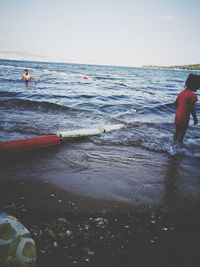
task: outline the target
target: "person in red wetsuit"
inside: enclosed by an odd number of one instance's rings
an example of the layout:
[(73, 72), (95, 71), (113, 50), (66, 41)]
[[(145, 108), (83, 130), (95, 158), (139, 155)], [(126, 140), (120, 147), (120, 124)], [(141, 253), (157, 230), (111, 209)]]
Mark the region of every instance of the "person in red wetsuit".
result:
[(190, 74), (187, 79), (185, 83), (185, 87), (184, 90), (179, 93), (176, 99), (175, 103), (176, 111), (175, 120), (176, 130), (174, 136), (174, 141), (176, 141), (180, 144), (182, 144), (187, 129), (189, 125), (190, 115), (191, 113), (195, 124), (199, 123), (198, 122), (195, 109), (195, 104), (198, 100), (197, 96), (195, 93), (200, 87), (200, 75)]

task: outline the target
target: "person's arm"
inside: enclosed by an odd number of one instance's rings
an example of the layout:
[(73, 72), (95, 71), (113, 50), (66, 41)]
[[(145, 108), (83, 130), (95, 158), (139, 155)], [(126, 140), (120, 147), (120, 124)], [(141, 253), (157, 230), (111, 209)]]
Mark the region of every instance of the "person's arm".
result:
[(198, 120), (196, 114), (195, 103), (192, 103), (191, 106), (191, 112), (194, 122), (195, 125), (198, 124)]

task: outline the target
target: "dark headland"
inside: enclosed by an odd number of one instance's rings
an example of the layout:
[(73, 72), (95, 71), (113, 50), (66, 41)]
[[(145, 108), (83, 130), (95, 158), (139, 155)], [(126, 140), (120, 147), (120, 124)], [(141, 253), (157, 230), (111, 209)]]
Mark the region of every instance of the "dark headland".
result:
[(200, 70), (200, 64), (192, 64), (188, 65), (180, 65), (170, 66), (166, 66), (150, 65), (145, 65), (142, 67), (147, 68), (152, 68), (167, 69), (171, 69), (186, 70), (191, 70), (196, 71)]

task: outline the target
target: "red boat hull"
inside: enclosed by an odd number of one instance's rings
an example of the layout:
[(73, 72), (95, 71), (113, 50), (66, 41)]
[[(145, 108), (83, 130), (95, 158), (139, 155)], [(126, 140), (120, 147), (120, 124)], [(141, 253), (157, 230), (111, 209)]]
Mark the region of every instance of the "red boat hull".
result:
[(58, 145), (60, 144), (60, 140), (58, 136), (55, 133), (54, 135), (50, 135), (46, 136), (32, 138), (17, 140), (2, 142), (0, 142), (0, 155), (4, 154), (11, 154), (19, 152), (27, 151), (32, 150), (43, 148), (46, 148)]

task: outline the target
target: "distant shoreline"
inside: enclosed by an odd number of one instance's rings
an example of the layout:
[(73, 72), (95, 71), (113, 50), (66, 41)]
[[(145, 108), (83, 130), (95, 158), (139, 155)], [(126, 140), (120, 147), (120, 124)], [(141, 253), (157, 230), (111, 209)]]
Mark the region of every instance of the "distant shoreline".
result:
[(0, 61), (10, 61), (19, 62), (17, 61), (26, 62), (45, 63), (54, 63), (63, 64), (82, 65), (86, 65), (101, 66), (112, 67), (137, 68), (146, 68), (155, 69), (174, 70), (185, 70), (196, 71), (200, 71), (200, 64), (183, 65), (167, 66), (152, 65), (134, 66), (128, 66), (112, 65), (98, 64), (86, 63), (68, 62), (55, 61), (51, 60), (35, 59), (24, 59), (12, 58), (14, 59), (8, 58), (1, 58), (0, 56)]
[(185, 70), (200, 71), (200, 64), (194, 64), (190, 65), (180, 65), (170, 66), (166, 66), (150, 65), (145, 65), (141, 67), (145, 68), (152, 68), (163, 69), (178, 70)]

